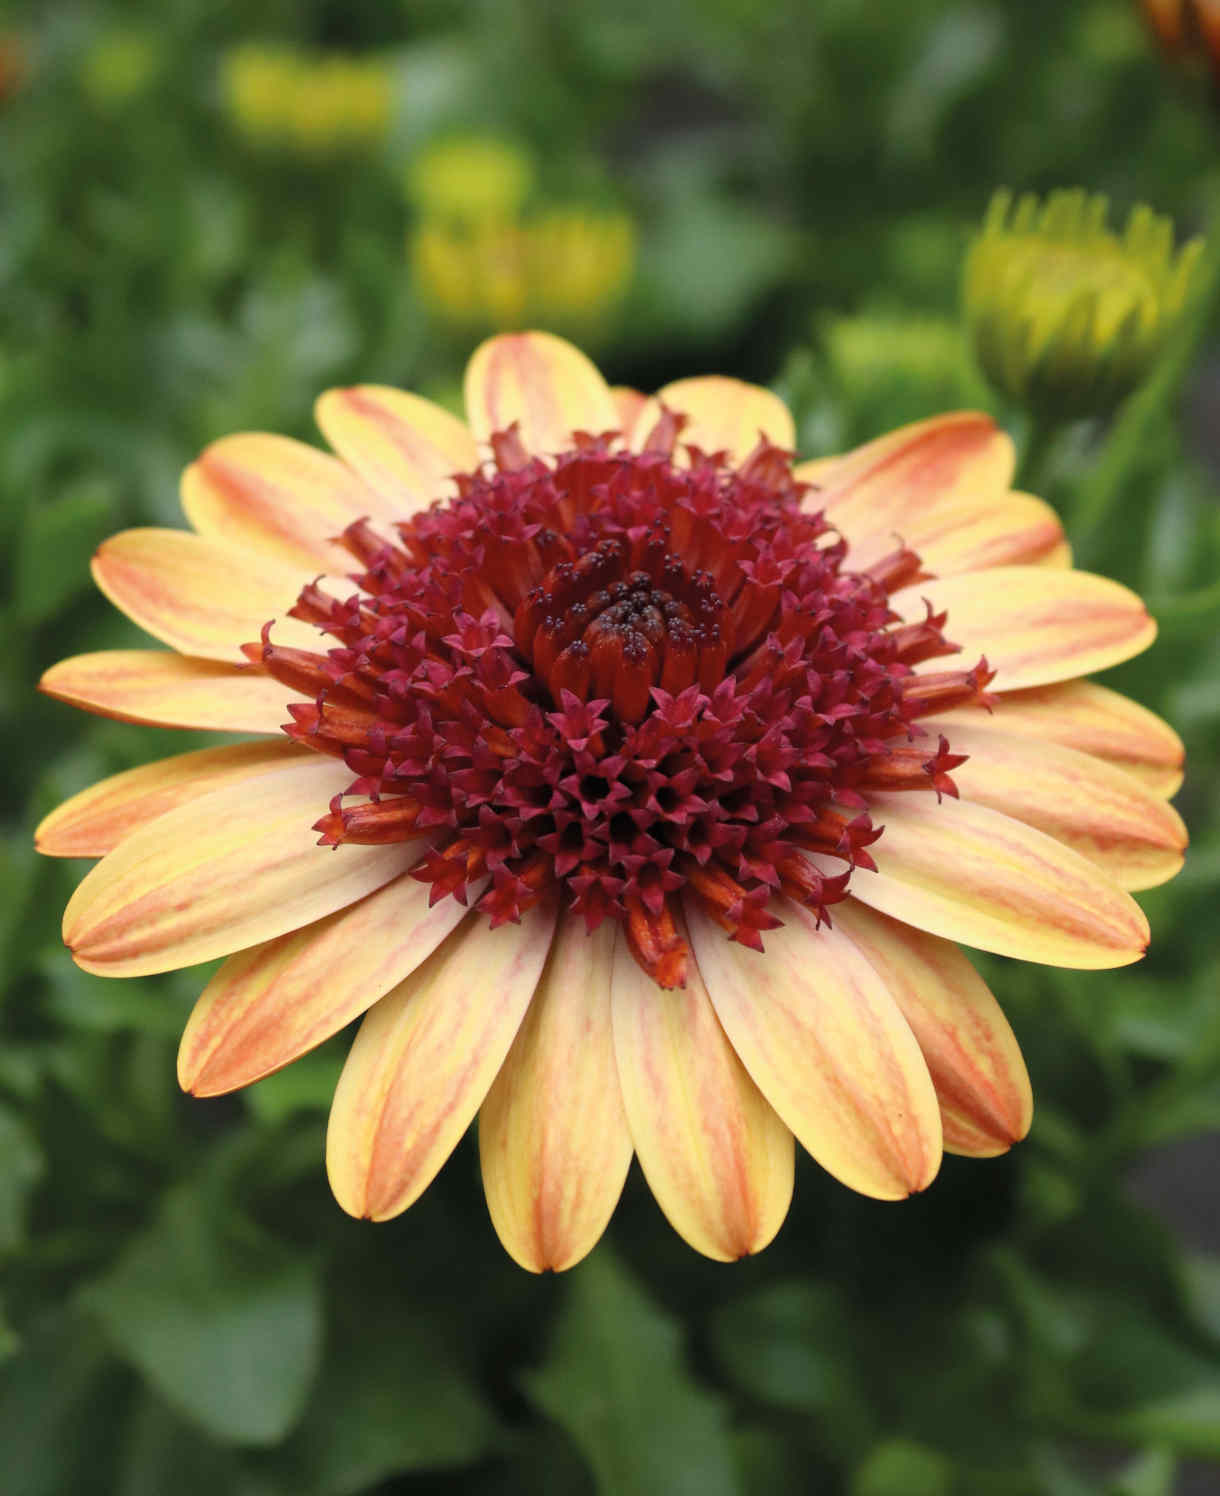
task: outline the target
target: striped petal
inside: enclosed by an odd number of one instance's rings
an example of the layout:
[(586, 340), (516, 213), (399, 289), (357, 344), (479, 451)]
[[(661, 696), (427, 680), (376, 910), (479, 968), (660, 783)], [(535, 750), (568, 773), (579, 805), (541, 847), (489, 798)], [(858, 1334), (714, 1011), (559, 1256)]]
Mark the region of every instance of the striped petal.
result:
[(260, 670), (183, 657), (174, 653), (138, 650), (109, 650), (71, 657), (50, 668), (39, 681), (39, 689), (54, 698), (116, 720), (162, 726), (226, 732), (277, 733), (287, 717), (285, 688)]
[(762, 437), (789, 452), (795, 447), (796, 436), (793, 418), (782, 401), (767, 389), (724, 376), (704, 376), (679, 380), (664, 387), (638, 412), (629, 442), (636, 450), (642, 448), (660, 416), (662, 404), (688, 418), (679, 438), (681, 444), (693, 444), (706, 452), (727, 450), (733, 460), (741, 461), (753, 451)]
[(614, 1059), (610, 999), (611, 966), (617, 930), (610, 920), (589, 936), (579, 918), (561, 918), (549, 960), (525, 1018), (479, 1113), (479, 1148), (486, 1198), (496, 1233), (513, 1259), (530, 1272), (560, 1271), (580, 1261), (599, 1240), (619, 1198), (631, 1160), (632, 1148)]
[(928, 1066), (939, 1101), (946, 1150), (981, 1157), (999, 1155), (1027, 1134), (1032, 1117), (1033, 1100), (1028, 1074), (1013, 1032), (992, 994), (962, 952), (950, 942), (900, 924), (850, 898), (833, 910), (836, 928), (861, 951), (882, 980), (914, 1034)]
[(1009, 490), (1016, 462), (1012, 440), (984, 413), (957, 412), (908, 425), (842, 456), (796, 466), (796, 478), (817, 485), (806, 501), (807, 509), (822, 509), (851, 542), (853, 556), (879, 554), (893, 547), (895, 534), (914, 547), (913, 529), (925, 520), (935, 526), (935, 513), (944, 513), (962, 502), (983, 508), (1000, 503)]
[(304, 443), (273, 434), (245, 433), (228, 436), (210, 445), (182, 475), (181, 500), (185, 514), (197, 533), (311, 572), (323, 569), (343, 571), (351, 567), (351, 557), (332, 540), (354, 521), (365, 516), (393, 519), (376, 495), (336, 458)]
[(1028, 737), (1082, 751), (1125, 770), (1153, 792), (1166, 798), (1175, 794), (1183, 780), (1184, 746), (1175, 731), (1158, 716), (1112, 689), (1092, 682), (1075, 680), (1040, 688), (1007, 693), (997, 699), (990, 714), (971, 708), (940, 714), (934, 722), (952, 737), (959, 723), (975, 728)]
[(785, 900), (782, 928), (767, 932), (765, 953), (759, 954), (727, 940), (721, 928), (696, 907), (687, 912), (693, 946), (711, 1002), (727, 1036), (758, 1087), (795, 1136), (822, 1166), (851, 1188), (880, 1199), (900, 1199), (927, 1186), (938, 1171), (942, 1142), (939, 1108), (929, 1072), (914, 1036), (877, 973), (848, 939), (829, 925), (817, 930), (812, 914)]
[[(926, 570), (938, 576), (948, 576), (1000, 566), (1035, 565), (1062, 568), (1070, 565), (1071, 553), (1055, 510), (1038, 498), (1013, 491), (1000, 497), (968, 495), (931, 503), (914, 515), (902, 533), (902, 541), (921, 556)], [(895, 534), (874, 534), (858, 547), (846, 528), (843, 532), (851, 544), (849, 566), (860, 567), (870, 565), (895, 548)]]
[(180, 1044), (177, 1073), (183, 1089), (200, 1096), (222, 1094), (260, 1079), (316, 1046), (363, 1013), (425, 961), (469, 911), (454, 898), (445, 898), (429, 908), (430, 886), (402, 874), (370, 895), (305, 927), (229, 957), (209, 983), (192, 1011)]
[[(923, 619), (925, 598), (935, 610), (948, 610), (947, 637), (959, 645), (970, 662), (982, 654), (997, 673), (992, 690), (1007, 691), (1048, 684), (1098, 671), (1125, 660), (1147, 648), (1156, 636), (1156, 626), (1135, 594), (1117, 582), (1085, 572), (1025, 566), (996, 567), (979, 576), (963, 575), (920, 583), (897, 592), (890, 601), (898, 615), (911, 620)], [(945, 668), (943, 659), (925, 661), (915, 669), (921, 673)]]
[(497, 336), (480, 345), (467, 366), (464, 387), (467, 412), (474, 436), (482, 443), (516, 423), (526, 451), (540, 457), (570, 448), (574, 430), (599, 433), (618, 429), (619, 416), (615, 402), (600, 372), (581, 352), (563, 340), (541, 331)]
[(1184, 823), (1171, 806), (1124, 771), (1081, 752), (1030, 737), (1013, 736), (984, 727), (956, 725), (951, 740), (953, 752), (970, 756), (952, 775), (963, 798), (1019, 819), (1068, 845), (1105, 871), (1121, 887), (1130, 890), (1147, 889), (1167, 881), (1180, 870), (1188, 838)]
[(301, 761), (195, 799), (132, 834), (90, 872), (75, 891), (64, 914), (63, 937), (79, 966), (102, 975), (134, 977), (196, 964), (286, 933), (353, 903), (407, 869), (419, 845), (319, 847), (311, 824), (351, 779), (343, 765), (311, 755)]
[(615, 953), (612, 998), (615, 1050), (631, 1134), (648, 1184), (671, 1225), (692, 1247), (715, 1260), (733, 1261), (760, 1250), (772, 1240), (787, 1213), (795, 1181), (793, 1136), (757, 1088), (730, 1045), (712, 1007), (697, 964), (689, 962), (686, 988), (664, 992), (645, 974), (621, 939)]
[(34, 833), (37, 849), (45, 855), (65, 857), (101, 857), (114, 849), (123, 838), (180, 805), (220, 788), (225, 783), (244, 780), (306, 756), (308, 752), (289, 742), (272, 740), (205, 749), (158, 761), (111, 776), (70, 798), (45, 818)]
[(255, 559), (231, 545), (183, 531), (149, 528), (124, 531), (102, 543), (92, 561), (93, 576), (102, 592), (129, 617), (156, 638), (187, 655), (237, 664), (244, 661), (241, 643), (258, 641), (263, 624), (275, 619), (275, 641), (289, 647), (317, 649), (321, 636), (316, 628), (287, 616), (309, 576), (279, 563)]
[(472, 472), (480, 462), (475, 440), (463, 422), (434, 403), (417, 395), (386, 386), (369, 385), (331, 390), (320, 397), (315, 407), (316, 421), (333, 448), (399, 520), (437, 500), (446, 500), (456, 495), (453, 474)]
[(613, 386), (610, 391), (618, 413), (618, 428), (627, 435), (632, 431), (640, 412), (647, 402), (648, 398), (644, 393), (628, 386)]
[[(910, 925), (976, 948), (1026, 960), (1079, 969), (1111, 968), (1138, 960), (1148, 944), (1148, 925), (1138, 905), (1096, 866), (1042, 832), (984, 806), (947, 798), (938, 804), (929, 794), (870, 795), (870, 813), (885, 832), (870, 850), (878, 870), (855, 869), (850, 892), (861, 901)], [(841, 871), (842, 864), (826, 859), (826, 870)]]
[(420, 968), (382, 1000), (365, 1016), (337, 1086), (327, 1136), (327, 1169), (338, 1204), (354, 1216), (382, 1220), (403, 1212), (430, 1183), (476, 1114), (510, 1048), (543, 971), (555, 924), (554, 909), (537, 907), (524, 915), (520, 925), (493, 929), (482, 918), (461, 929)]

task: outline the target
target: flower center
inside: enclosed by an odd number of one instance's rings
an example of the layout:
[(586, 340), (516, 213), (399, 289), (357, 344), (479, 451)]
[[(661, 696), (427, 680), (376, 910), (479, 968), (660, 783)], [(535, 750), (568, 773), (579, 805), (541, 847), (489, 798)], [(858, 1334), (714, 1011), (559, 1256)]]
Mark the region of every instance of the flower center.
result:
[(826, 917), (880, 833), (868, 815), (869, 790), (923, 789), (955, 793), (948, 772), (959, 763), (942, 736), (933, 747), (919, 718), (983, 696), (987, 667), (915, 675), (913, 665), (951, 652), (940, 615), (903, 625), (887, 595), (921, 576), (919, 558), (903, 547), (861, 572), (846, 567), (847, 549), (792, 476), (790, 457), (763, 440), (743, 464), (687, 447), (684, 463), (674, 457), (682, 419), (665, 411), (644, 453), (627, 452), (610, 437), (578, 436), (572, 449), (547, 462), (526, 456), (513, 430), (493, 437), (491, 463), (457, 479), (458, 493), (383, 533), (361, 520), (342, 539), (360, 564), (353, 595), (341, 599), (311, 583), (291, 611), (334, 641), (324, 654), (282, 649), (265, 636), (246, 653), (304, 699), (290, 703), (292, 738), (344, 760), (354, 780), (317, 824), (323, 844), (419, 842), (415, 876), (504, 923), (541, 899), (559, 896), (593, 928), (608, 917), (620, 921), (635, 959), (664, 987), (683, 983), (687, 959), (681, 901), (697, 899), (737, 941), (762, 949), (762, 932), (781, 923), (768, 905), (781, 892)]

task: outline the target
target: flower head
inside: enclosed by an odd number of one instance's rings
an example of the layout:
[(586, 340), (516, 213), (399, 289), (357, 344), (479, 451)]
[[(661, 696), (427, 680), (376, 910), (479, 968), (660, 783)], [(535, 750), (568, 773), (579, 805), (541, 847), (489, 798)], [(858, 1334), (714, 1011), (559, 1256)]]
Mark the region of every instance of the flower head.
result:
[(187, 1024), (178, 1061), (183, 1086), (209, 1096), (258, 1080), (365, 1014), (334, 1098), (326, 1157), (336, 1197), (353, 1214), (382, 1220), (403, 1210), (425, 1189), (476, 1114), (489, 1211), (507, 1250), (532, 1269), (567, 1267), (589, 1250), (611, 1216), (633, 1153), (669, 1220), (699, 1251), (727, 1260), (762, 1248), (780, 1226), (793, 1189), (794, 1137), (851, 1188), (892, 1200), (928, 1185), (945, 1148), (980, 1157), (1005, 1151), (1030, 1125), (1029, 1079), (1000, 1008), (954, 942), (1061, 966), (1110, 967), (1139, 958), (1148, 927), (1126, 890), (1164, 881), (1179, 867), (1185, 832), (1166, 801), (1179, 781), (1180, 745), (1166, 725), (1115, 693), (1079, 678), (1144, 649), (1155, 628), (1132, 593), (1070, 567), (1058, 519), (1040, 500), (1010, 492), (1012, 445), (983, 415), (954, 414), (901, 430), (843, 457), (793, 466), (789, 412), (770, 393), (723, 377), (678, 381), (652, 399), (608, 387), (583, 355), (552, 336), (530, 333), (491, 340), (466, 372), (468, 426), (417, 396), (369, 385), (330, 392), (317, 411), (337, 458), (284, 438), (251, 434), (217, 441), (186, 471), (182, 498), (194, 531), (130, 530), (100, 548), (94, 574), (107, 595), (174, 652), (106, 652), (63, 661), (43, 679), (51, 695), (119, 718), (264, 735), (120, 774), (66, 803), (38, 829), (45, 853), (102, 856), (65, 911), (64, 938), (85, 970), (119, 977), (226, 957)]
[(1195, 239), (1174, 253), (1172, 223), (1143, 206), (1133, 209), (1121, 238), (1107, 226), (1107, 199), (1074, 190), (1051, 193), (1043, 204), (1031, 193), (1015, 201), (1006, 190), (994, 196), (980, 234), (968, 252), (964, 277), (965, 312), (977, 357), (990, 382), (1000, 391), (1053, 419), (1106, 412), (1146, 376), (1182, 313), (1203, 242)]
[(533, 190), (536, 168), (532, 154), (520, 146), (495, 136), (456, 136), (437, 141), (420, 153), (409, 165), (406, 184), (409, 198), (424, 218), (474, 223), (515, 218)]
[(379, 143), (388, 132), (393, 108), (393, 86), (390, 71), (379, 58), (358, 59), (335, 54), (313, 56), (282, 47), (251, 43), (232, 50), (224, 59), (222, 70), (223, 97), (235, 127), (253, 147), (285, 151), (309, 159), (322, 159)]

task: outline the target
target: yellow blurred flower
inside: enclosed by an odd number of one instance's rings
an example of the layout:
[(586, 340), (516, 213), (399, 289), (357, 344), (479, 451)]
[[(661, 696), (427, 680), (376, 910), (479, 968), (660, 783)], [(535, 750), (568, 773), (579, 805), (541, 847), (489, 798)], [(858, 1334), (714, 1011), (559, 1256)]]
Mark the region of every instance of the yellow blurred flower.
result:
[(319, 159), (380, 142), (388, 132), (393, 109), (393, 85), (389, 69), (379, 59), (356, 59), (338, 55), (311, 56), (280, 47), (250, 44), (231, 51), (222, 64), (222, 84), (226, 107), (235, 126), (248, 142), (260, 148), (282, 150), (309, 159)]
[(406, 181), (407, 195), (423, 217), (477, 222), (514, 217), (521, 211), (535, 184), (535, 163), (531, 153), (513, 143), (490, 136), (462, 136), (439, 141), (421, 152), (409, 165)]
[(1107, 226), (1107, 198), (1077, 189), (1052, 193), (1043, 203), (1030, 193), (1015, 201), (1008, 191), (997, 192), (965, 263), (964, 295), (967, 323), (979, 363), (992, 384), (1005, 394), (1048, 416), (1063, 417), (1104, 412), (1128, 394), (1147, 374), (1182, 312), (1203, 241), (1195, 239), (1174, 253), (1173, 223), (1142, 204), (1133, 209), (1121, 236)]
[(556, 207), (535, 218), (521, 221), (488, 220), (467, 223), (428, 218), (411, 234), (412, 269), (423, 298), (444, 321), (463, 328), (505, 330), (536, 322), (569, 330), (589, 331), (604, 320), (628, 285), (635, 264), (636, 236), (633, 220), (623, 212)]

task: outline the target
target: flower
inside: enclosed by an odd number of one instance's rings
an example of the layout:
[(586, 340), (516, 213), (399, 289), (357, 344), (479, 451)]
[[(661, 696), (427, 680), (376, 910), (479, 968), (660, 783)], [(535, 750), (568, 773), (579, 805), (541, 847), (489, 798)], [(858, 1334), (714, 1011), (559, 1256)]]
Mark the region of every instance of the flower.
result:
[(620, 301), (634, 271), (636, 227), (626, 213), (557, 206), (537, 216), (518, 220), (487, 219), (467, 222), (434, 218), (425, 220), (413, 231), (410, 243), (413, 271), (423, 299), (447, 322), (462, 329), (505, 330), (535, 322), (592, 335)]
[(388, 67), (378, 58), (356, 59), (333, 53), (313, 56), (282, 47), (251, 43), (229, 51), (222, 63), (222, 89), (227, 109), (238, 131), (255, 147), (287, 151), (306, 159), (324, 159), (381, 142), (388, 132), (393, 109), (393, 81)]
[(529, 1269), (565, 1268), (592, 1248), (613, 1210), (633, 1154), (672, 1225), (701, 1253), (728, 1260), (763, 1248), (783, 1221), (793, 1188), (794, 1136), (840, 1181), (875, 1198), (899, 1199), (930, 1184), (943, 1152), (997, 1155), (1027, 1131), (1032, 1099), (1018, 1047), (997, 1003), (955, 943), (1068, 968), (1113, 968), (1143, 954), (1149, 928), (1128, 891), (1162, 882), (1179, 868), (1186, 833), (1167, 800), (1180, 782), (1181, 745), (1165, 723), (1084, 675), (1139, 653), (1156, 632), (1138, 598), (1114, 582), (1072, 570), (1058, 518), (1039, 499), (1009, 491), (1013, 446), (985, 415), (953, 414), (907, 427), (844, 456), (792, 466), (792, 418), (773, 394), (726, 377), (680, 380), (653, 398), (609, 388), (582, 353), (546, 333), (493, 338), (472, 356), (465, 382), (469, 426), (413, 394), (371, 385), (329, 392), (316, 410), (337, 457), (271, 434), (218, 440), (185, 473), (182, 501), (195, 532), (146, 528), (116, 535), (95, 556), (98, 585), (168, 650), (86, 653), (51, 668), (41, 686), (57, 698), (122, 720), (262, 735), (121, 773), (65, 803), (38, 828), (41, 851), (101, 858), (68, 903), (63, 935), (80, 967), (112, 977), (153, 973), (222, 957), (183, 1033), (179, 1078), (197, 1096), (229, 1092), (281, 1067), (364, 1014), (331, 1107), (326, 1164), (338, 1202), (356, 1217), (394, 1217), (422, 1193), (476, 1115), (489, 1212), (508, 1251)]
[(970, 334), (982, 370), (997, 389), (1051, 420), (1107, 412), (1146, 376), (1181, 317), (1203, 245), (1197, 238), (1174, 253), (1172, 223), (1142, 205), (1133, 209), (1121, 238), (1107, 227), (1107, 199), (1075, 190), (1054, 192), (1042, 203), (1031, 193), (1015, 202), (1010, 192), (1000, 191), (992, 200), (982, 230), (968, 252), (964, 274), (964, 302)]
[(410, 163), (406, 181), (408, 197), (426, 218), (467, 222), (510, 219), (517, 215), (533, 190), (537, 165), (531, 153), (514, 143), (492, 136), (449, 137), (430, 145)]
[(1213, 72), (1220, 78), (1220, 0), (1141, 0), (1145, 15), (1166, 52), (1176, 57), (1194, 53), (1210, 62)]

